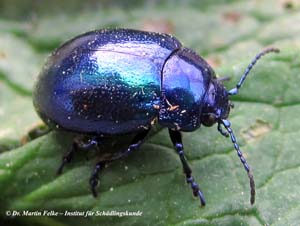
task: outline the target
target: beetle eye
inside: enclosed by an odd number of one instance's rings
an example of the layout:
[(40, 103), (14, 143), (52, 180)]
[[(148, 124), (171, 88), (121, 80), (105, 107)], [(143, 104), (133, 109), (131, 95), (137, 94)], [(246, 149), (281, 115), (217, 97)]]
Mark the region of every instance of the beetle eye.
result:
[(207, 114), (203, 116), (201, 120), (203, 124), (204, 125), (209, 127), (216, 123), (216, 115), (214, 114)]

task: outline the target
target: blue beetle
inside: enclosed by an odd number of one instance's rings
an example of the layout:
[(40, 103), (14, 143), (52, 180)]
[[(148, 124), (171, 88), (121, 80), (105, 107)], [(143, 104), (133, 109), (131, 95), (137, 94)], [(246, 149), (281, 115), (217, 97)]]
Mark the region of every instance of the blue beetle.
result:
[[(150, 130), (152, 125), (157, 122), (162, 126), (168, 128), (171, 140), (180, 158), (187, 181), (190, 185), (194, 196), (199, 197), (202, 206), (205, 206), (205, 199), (198, 185), (195, 181), (185, 156), (182, 141), (181, 132), (192, 132), (199, 128), (201, 124), (208, 127), (218, 122), (218, 129), (223, 136), (229, 136), (250, 180), (251, 196), (250, 201), (252, 205), (255, 200), (255, 186), (253, 176), (247, 163), (243, 156), (227, 118), (232, 105), (228, 96), (237, 94), (247, 75), (258, 59), (266, 53), (280, 51), (274, 48), (268, 48), (257, 55), (247, 69), (234, 89), (227, 91), (220, 80), (216, 78), (214, 71), (207, 62), (193, 51), (182, 46), (180, 42), (171, 35), (126, 29), (104, 29), (86, 33), (76, 37), (67, 42), (53, 52), (39, 76), (35, 85), (33, 95), (33, 103), (38, 114), (50, 128), (58, 128), (77, 133), (71, 150), (64, 155), (62, 163), (57, 172), (61, 173), (65, 164), (69, 162), (77, 149), (90, 149), (98, 145), (100, 140), (113, 136), (125, 134), (135, 134), (127, 150), (117, 151), (110, 158), (97, 163), (90, 179), (92, 195), (97, 196), (96, 187), (98, 183), (98, 175), (106, 163), (126, 155), (133, 150), (139, 147)], [(222, 131), (222, 124), (226, 131)]]

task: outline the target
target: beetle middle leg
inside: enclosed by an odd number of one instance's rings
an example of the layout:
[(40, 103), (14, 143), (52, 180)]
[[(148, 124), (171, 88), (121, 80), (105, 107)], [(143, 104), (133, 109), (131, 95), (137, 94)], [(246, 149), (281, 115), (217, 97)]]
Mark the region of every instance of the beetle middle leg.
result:
[(79, 150), (89, 150), (98, 145), (98, 142), (96, 137), (93, 137), (88, 140), (89, 141), (84, 142), (82, 137), (75, 137), (72, 145), (69, 151), (64, 154), (63, 157), (62, 162), (60, 166), (57, 171), (57, 174), (61, 174), (63, 170), (64, 166), (72, 160), (74, 156), (75, 155), (73, 154)]
[(169, 134), (173, 144), (176, 150), (179, 155), (183, 168), (183, 170), (186, 176), (186, 180), (191, 186), (192, 191), (193, 189), (193, 194), (196, 198), (198, 196), (200, 199), (201, 205), (204, 206), (205, 206), (205, 199), (203, 194), (201, 191), (199, 186), (195, 181), (192, 175), (192, 171), (189, 165), (185, 156), (183, 146), (181, 133), (178, 131), (176, 131), (169, 129)]
[(111, 160), (103, 160), (98, 162), (95, 166), (90, 178), (90, 184), (92, 193), (94, 197), (97, 197), (96, 186), (98, 185), (99, 181), (99, 175), (100, 171), (104, 168), (106, 164), (110, 162), (119, 158), (127, 156), (130, 153), (134, 150), (138, 149), (142, 143), (149, 132), (150, 130), (150, 128), (148, 128), (139, 133), (133, 138), (128, 147), (126, 150), (117, 155), (113, 156)]
[(113, 160), (118, 158), (127, 156), (128, 154), (137, 149), (138, 149), (143, 142), (145, 138), (149, 132), (151, 128), (152, 127), (145, 129), (137, 134), (132, 140), (129, 145), (127, 149), (119, 154), (113, 157)]
[(98, 185), (99, 179), (99, 175), (100, 171), (104, 168), (106, 163), (108, 162), (106, 161), (99, 161), (95, 166), (89, 181), (90, 183), (92, 193), (94, 197), (97, 197), (96, 186)]

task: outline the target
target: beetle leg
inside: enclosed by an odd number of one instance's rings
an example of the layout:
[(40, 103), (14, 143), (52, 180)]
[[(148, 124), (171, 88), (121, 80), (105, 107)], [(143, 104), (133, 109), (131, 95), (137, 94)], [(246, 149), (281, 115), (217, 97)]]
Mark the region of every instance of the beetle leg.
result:
[(127, 156), (129, 153), (135, 150), (140, 147), (140, 146), (143, 142), (145, 138), (149, 132), (151, 128), (152, 127), (148, 128), (139, 133), (133, 138), (126, 151), (113, 157), (113, 160), (118, 158)]
[(90, 179), (91, 190), (94, 197), (97, 197), (96, 186), (98, 185), (99, 179), (99, 174), (100, 170), (101, 170), (105, 167), (106, 161), (101, 161), (96, 164), (91, 176)]
[(61, 174), (63, 170), (64, 166), (72, 160), (74, 156), (74, 153), (79, 150), (89, 150), (98, 144), (96, 137), (94, 137), (85, 142), (83, 142), (82, 139), (75, 138), (72, 145), (71, 149), (63, 155), (62, 163), (61, 164), (57, 171), (57, 174)]
[(74, 143), (73, 142), (71, 149), (63, 155), (62, 162), (56, 173), (57, 175), (58, 173), (58, 175), (62, 173), (64, 166), (68, 163), (73, 159), (74, 153), (76, 151), (77, 147), (78, 146)]
[(84, 142), (83, 140), (79, 140), (77, 143), (79, 151), (80, 150), (86, 151), (85, 154), (86, 152), (86, 158), (88, 161), (88, 157), (87, 150), (88, 151), (95, 147), (98, 147), (99, 143), (99, 139), (98, 141), (97, 137), (93, 137), (88, 140), (89, 141)]
[(205, 206), (205, 199), (203, 194), (199, 186), (194, 180), (193, 176), (192, 175), (192, 171), (190, 167), (184, 154), (184, 151), (182, 141), (182, 137), (180, 132), (169, 129), (169, 134), (173, 144), (176, 150), (179, 155), (183, 168), (183, 170), (186, 176), (186, 180), (191, 186), (192, 191), (193, 189), (193, 194), (196, 198), (197, 195), (200, 199), (201, 205), (204, 206)]
[(145, 137), (146, 137), (150, 130), (150, 128), (148, 128), (137, 134), (133, 139), (125, 152), (122, 152), (121, 154), (114, 156), (113, 157), (111, 160), (101, 161), (96, 164), (91, 176), (90, 180), (91, 190), (94, 197), (97, 197), (96, 186), (98, 185), (99, 179), (99, 173), (105, 166), (105, 164), (121, 157), (124, 157), (134, 150), (136, 150), (142, 143)]

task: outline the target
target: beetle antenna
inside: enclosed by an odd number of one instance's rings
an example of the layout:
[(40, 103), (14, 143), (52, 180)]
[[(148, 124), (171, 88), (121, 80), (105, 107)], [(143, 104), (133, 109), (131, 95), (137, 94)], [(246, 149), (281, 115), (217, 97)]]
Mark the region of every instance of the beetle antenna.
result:
[(254, 180), (253, 175), (248, 164), (241, 151), (239, 146), (236, 141), (236, 138), (230, 126), (231, 125), (229, 121), (225, 119), (221, 119), (221, 121), (224, 126), (229, 134), (230, 137), (238, 156), (244, 167), (247, 172), (250, 183), (250, 195), (251, 193), (250, 201), (251, 205), (253, 205), (255, 201), (255, 184)]
[(245, 71), (240, 80), (237, 84), (236, 87), (228, 91), (229, 96), (230, 95), (234, 95), (238, 94), (238, 91), (240, 87), (241, 87), (245, 80), (247, 76), (251, 70), (260, 58), (265, 55), (272, 52), (277, 53), (278, 53), (281, 51), (277, 48), (270, 47), (265, 49), (261, 52), (257, 54), (250, 64), (248, 66)]

